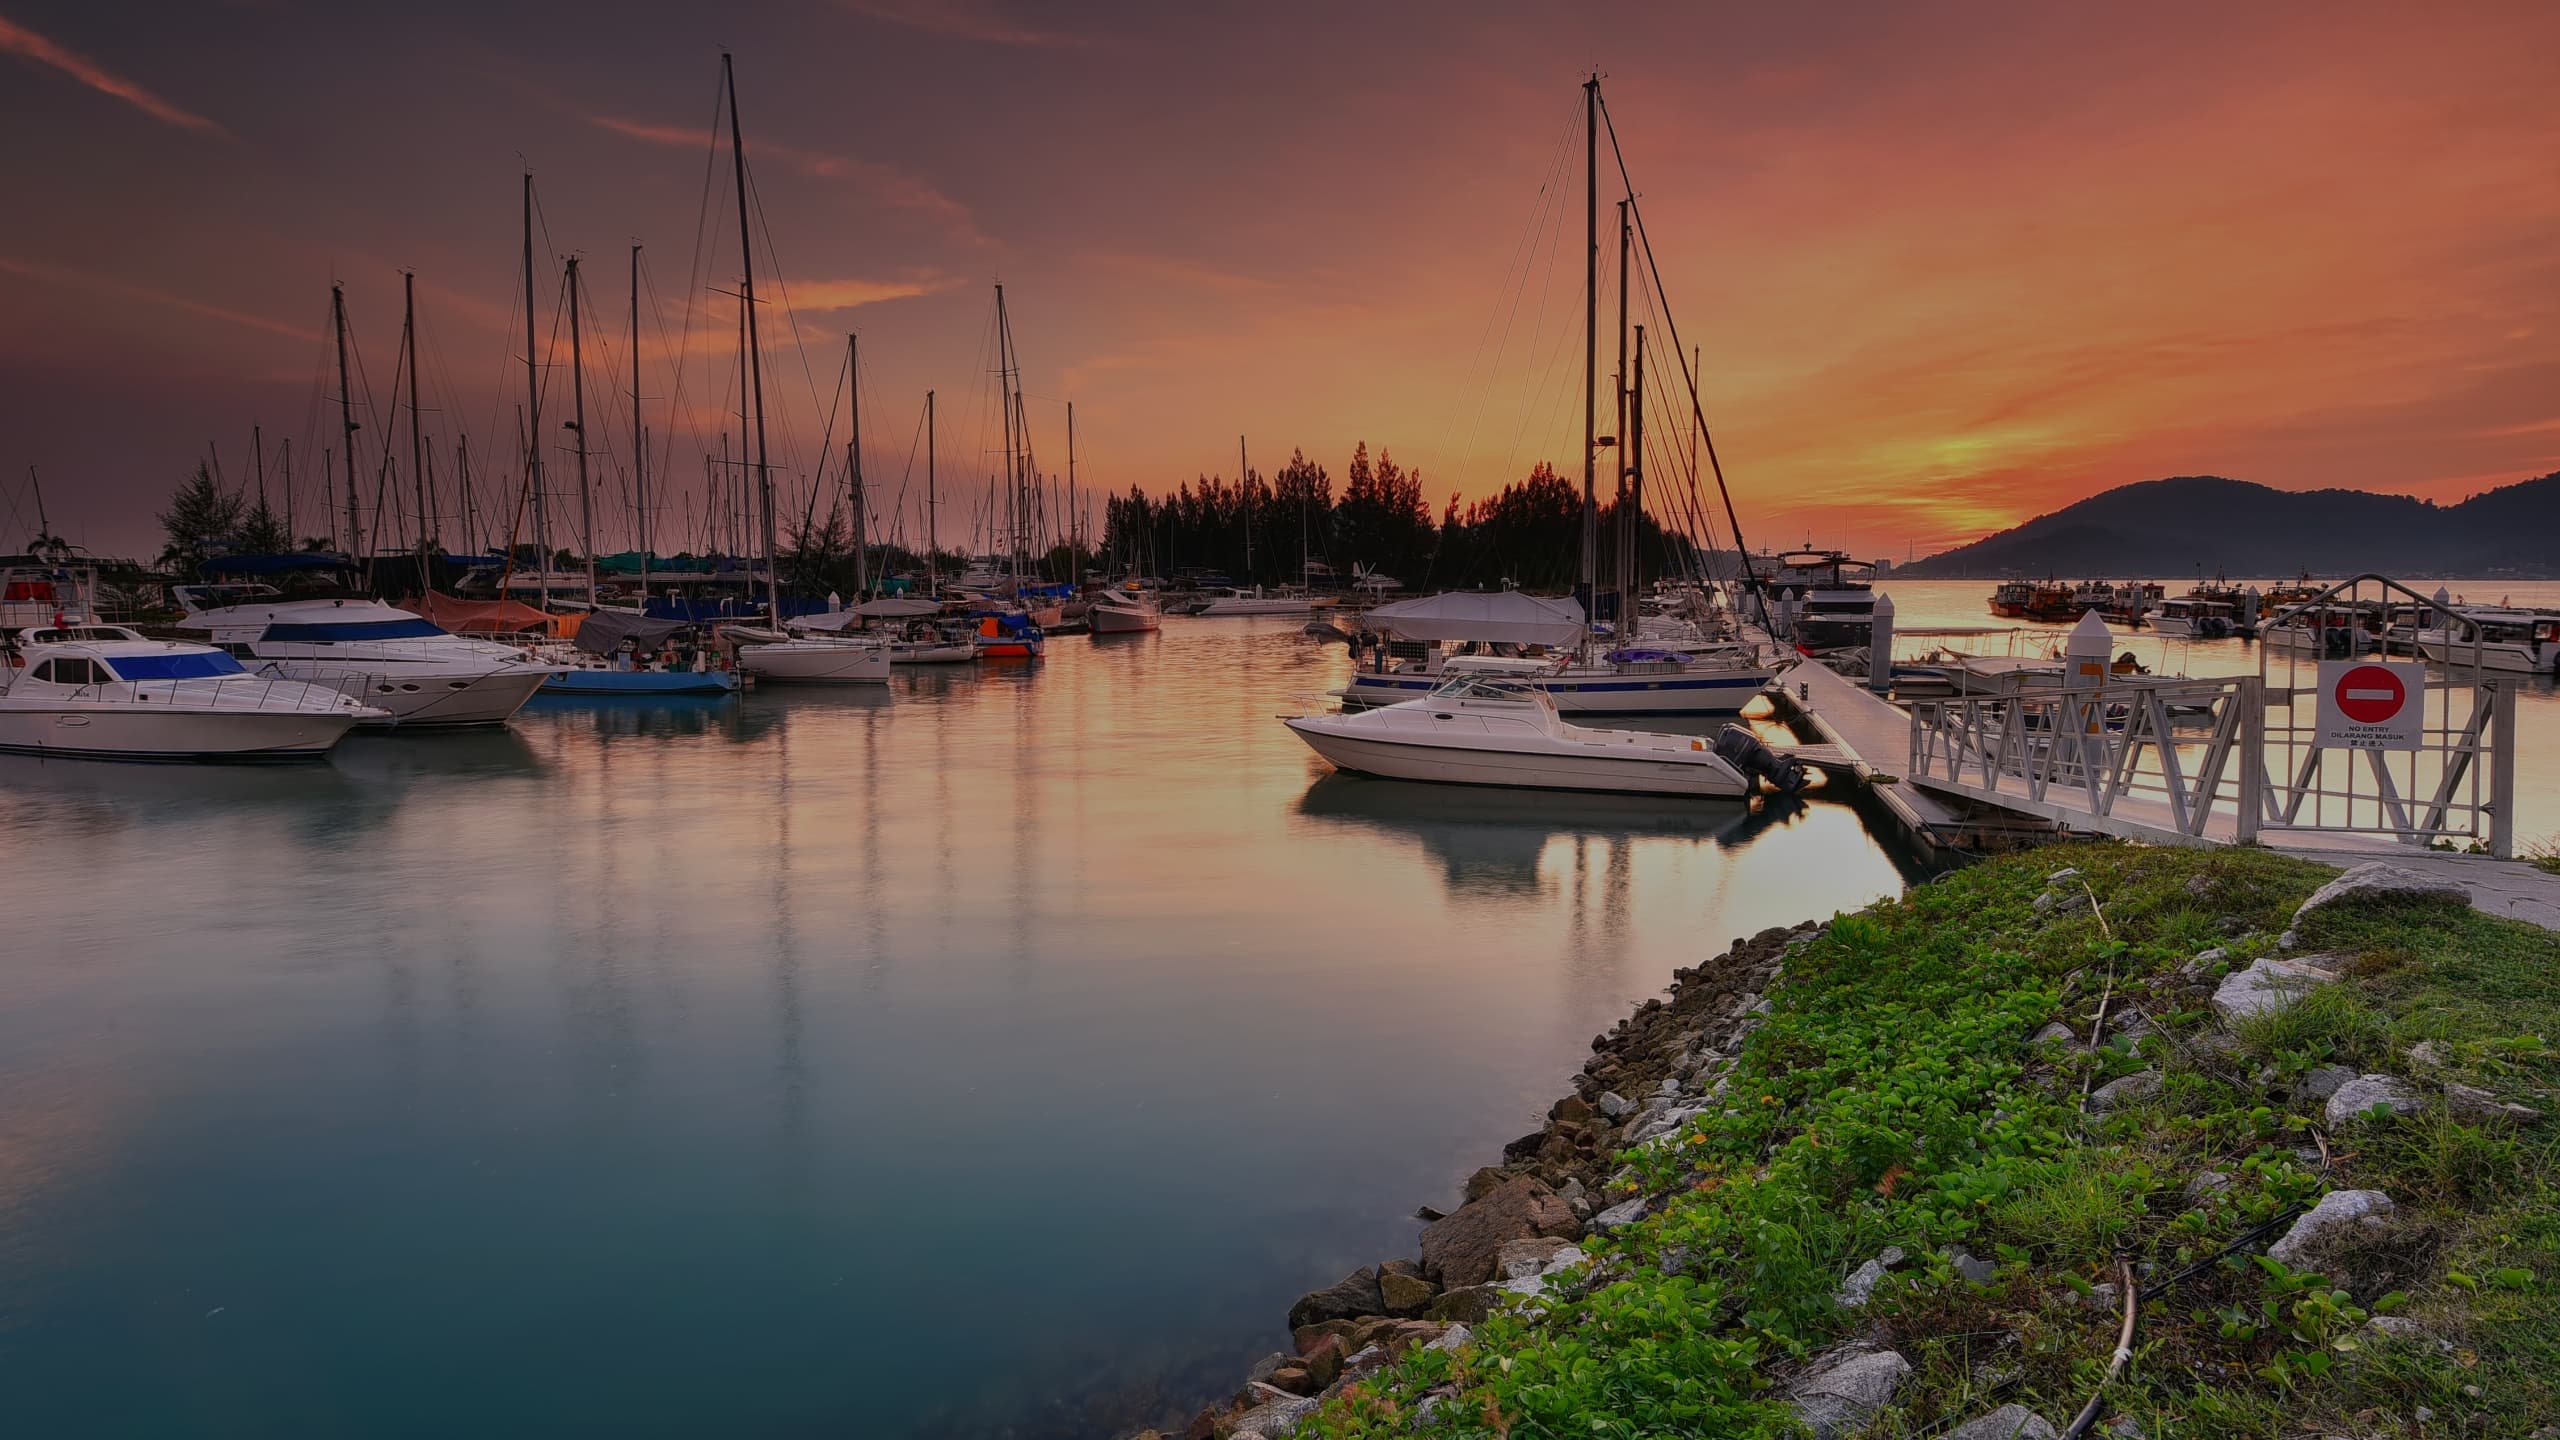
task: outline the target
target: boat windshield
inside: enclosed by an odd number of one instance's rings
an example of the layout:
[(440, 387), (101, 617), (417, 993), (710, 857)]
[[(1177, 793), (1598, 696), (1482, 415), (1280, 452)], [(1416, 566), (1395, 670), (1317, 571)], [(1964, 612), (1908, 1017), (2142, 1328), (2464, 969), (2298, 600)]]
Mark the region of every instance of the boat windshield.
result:
[(1526, 703), (1538, 698), (1537, 691), (1518, 683), (1489, 675), (1459, 673), (1442, 680), (1430, 693), (1435, 698), (1458, 698), (1485, 699)]
[(448, 633), (423, 618), (409, 617), (394, 620), (270, 624), (261, 637), (262, 641), (278, 643), (336, 643), (442, 637)]
[(129, 682), (156, 680), (206, 678), (245, 673), (243, 667), (229, 654), (216, 650), (202, 650), (151, 654), (114, 656), (106, 662), (120, 679)]

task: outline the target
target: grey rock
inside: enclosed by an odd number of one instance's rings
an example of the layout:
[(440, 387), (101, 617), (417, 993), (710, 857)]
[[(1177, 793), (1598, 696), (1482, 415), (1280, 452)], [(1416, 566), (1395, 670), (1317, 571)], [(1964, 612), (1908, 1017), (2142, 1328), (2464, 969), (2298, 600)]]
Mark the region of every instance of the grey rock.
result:
[(2431, 1408), (2424, 1406), (2416, 1406), (2413, 1412), (2413, 1419), (2422, 1426), (2431, 1423), (2435, 1417), (2435, 1413)]
[(1472, 1340), (1472, 1330), (1466, 1323), (1453, 1323), (1443, 1333), (1423, 1346), (1424, 1350), (1452, 1351), (1462, 1347)]
[(2190, 1199), (2201, 1199), (2205, 1196), (2228, 1188), (2232, 1178), (2229, 1173), (2209, 1169), (2199, 1172), (2184, 1188), (2184, 1193)]
[(2500, 1101), (2492, 1092), (2455, 1082), (2447, 1082), (2442, 1086), (2448, 1109), (2455, 1117), (2470, 1121), (2499, 1121), (2530, 1125), (2544, 1117), (2541, 1111), (2525, 1105)]
[(1378, 1273), (1374, 1267), (1363, 1266), (1333, 1285), (1303, 1295), (1288, 1311), (1288, 1324), (1292, 1329), (1329, 1320), (1349, 1319), (1386, 1313), (1387, 1306), (1380, 1289)]
[(1267, 1382), (1281, 1366), (1295, 1362), (1298, 1357), (1282, 1352), (1273, 1352), (1257, 1362), (1248, 1373), (1247, 1383)]
[(2466, 905), (2470, 904), (2469, 890), (2452, 881), (2429, 876), (2379, 861), (2354, 866), (2313, 893), (2297, 910), (2293, 923), (2298, 928), (2303, 918), (2333, 905), (2354, 902), (2376, 902), (2400, 904), (2446, 900)]
[(2403, 1081), (2387, 1075), (2368, 1074), (2343, 1083), (2328, 1099), (2324, 1112), (2331, 1127), (2342, 1126), (2379, 1107), (2386, 1108), (2394, 1117), (2415, 1114), (2422, 1104), (2421, 1096)]
[(1990, 1413), (1963, 1424), (1949, 1432), (1945, 1440), (2056, 1440), (2058, 1432), (2053, 1426), (2027, 1407), (2013, 1403), (2005, 1405)]
[(1667, 1077), (1660, 1082), (1657, 1088), (1657, 1093), (1666, 1097), (1679, 1095), (1681, 1089), (1681, 1083), (1677, 1077)]
[(1630, 1114), (1637, 1108), (1633, 1102), (1614, 1091), (1605, 1091), (1595, 1102), (1596, 1108), (1611, 1119), (1618, 1119)]
[(2033, 1040), (2040, 1043), (2048, 1042), (2075, 1043), (2077, 1033), (2070, 1027), (2059, 1022), (2053, 1022), (2046, 1025), (2034, 1035)]
[(2184, 886), (2191, 896), (2202, 896), (2211, 889), (2211, 878), (2207, 875), (2200, 873), (2191, 876)]
[(2164, 1083), (2162, 1075), (2156, 1071), (2143, 1071), (2125, 1076), (2098, 1087), (2089, 1095), (2087, 1109), (2094, 1114), (2104, 1114), (2151, 1098), (2159, 1094)]
[(1641, 1196), (1601, 1210), (1591, 1218), (1588, 1229), (1595, 1231), (1609, 1231), (1632, 1224), (1644, 1216), (1647, 1205), (1645, 1198)]
[(1785, 1395), (1800, 1420), (1815, 1433), (1816, 1440), (1836, 1440), (1859, 1429), (1889, 1401), (1912, 1367), (1895, 1351), (1856, 1341), (1817, 1358), (1810, 1368), (1787, 1385)]
[(2333, 981), (2334, 977), (2322, 969), (2291, 960), (2260, 958), (2241, 970), (2226, 976), (2217, 987), (2212, 1004), (2229, 1021), (2272, 1012), (2288, 1007), (2313, 988)]
[(1419, 1317), (1427, 1310), (1438, 1293), (1438, 1287), (1420, 1275), (1381, 1271), (1379, 1285), (1386, 1313), (1401, 1318)]
[(2226, 948), (2217, 946), (2206, 949), (2193, 957), (2192, 963), (2200, 968), (2225, 961), (2230, 957)]
[(2341, 1087), (2357, 1078), (2356, 1072), (2343, 1066), (2327, 1065), (2312, 1069), (2296, 1086), (2297, 1093), (2305, 1098), (2325, 1101), (2334, 1095)]
[(1419, 1239), (1424, 1272), (1452, 1289), (1484, 1283), (1494, 1277), (1496, 1253), (1509, 1241), (1540, 1235), (1578, 1238), (1584, 1228), (1568, 1206), (1539, 1179), (1520, 1175), (1473, 1201), (1451, 1215), (1424, 1228)]
[(1247, 1387), (1256, 1402), (1235, 1419), (1235, 1434), (1257, 1433), (1274, 1439), (1293, 1433), (1299, 1424), (1320, 1405), (1318, 1398), (1292, 1395), (1266, 1385), (1254, 1384)]
[(1506, 1242), (1497, 1251), (1495, 1269), (1496, 1277), (1503, 1280), (1520, 1280), (1545, 1273), (1556, 1255), (1569, 1253), (1579, 1260), (1582, 1254), (1570, 1241), (1554, 1237), (1533, 1237)]
[(2276, 943), (2279, 949), (2289, 951), (2296, 948), (2299, 942), (2297, 932), (2289, 927), (2278, 935)]
[(2407, 1057), (2411, 1065), (2423, 1068), (2443, 1066), (2450, 1057), (2444, 1047), (2434, 1040), (2422, 1040), (2408, 1048)]
[(2284, 1236), (2266, 1250), (2268, 1257), (2289, 1266), (2299, 1265), (2309, 1248), (2332, 1235), (2341, 1233), (2364, 1221), (2389, 1214), (2395, 1208), (2390, 1196), (2375, 1190), (2339, 1190), (2325, 1194), (2311, 1210), (2298, 1218)]
[(1436, 1297), (1426, 1313), (1432, 1320), (1479, 1324), (1495, 1312), (1504, 1293), (1492, 1283), (1451, 1289)]
[(2382, 1335), (2396, 1339), (2420, 1339), (2425, 1337), (2427, 1331), (2416, 1321), (2405, 1317), (2384, 1315), (2371, 1317), (2367, 1323), (2369, 1328)]
[(1847, 1277), (1837, 1289), (1834, 1296), (1835, 1303), (1845, 1309), (1859, 1308), (1869, 1303), (1876, 1287), (1888, 1273), (1885, 1264), (1879, 1259), (1870, 1259), (1862, 1264)]
[(1373, 1342), (1344, 1360), (1336, 1386), (1346, 1386), (1364, 1380), (1384, 1369), (1393, 1361), (1394, 1355), (1390, 1348)]
[(2083, 1298), (2083, 1304), (2089, 1308), (2107, 1312), (2120, 1311), (2121, 1300), (2120, 1287), (2114, 1282), (2101, 1282), (2092, 1286), (2088, 1295)]
[(1986, 1285), (1991, 1283), (1996, 1273), (1996, 1265), (1993, 1261), (1976, 1257), (1961, 1248), (1952, 1248), (1946, 1252), (1951, 1265), (1964, 1280), (1975, 1285)]
[(1569, 1178), (1561, 1185), (1556, 1187), (1556, 1195), (1570, 1205), (1587, 1200), (1587, 1192), (1579, 1178)]
[(2069, 881), (2078, 879), (2081, 872), (2075, 867), (2064, 867), (2048, 874), (2048, 885), (2059, 885)]
[(2146, 1440), (2146, 1433), (2141, 1425), (2133, 1416), (2119, 1416), (2109, 1428), (2111, 1433), (2121, 1440)]

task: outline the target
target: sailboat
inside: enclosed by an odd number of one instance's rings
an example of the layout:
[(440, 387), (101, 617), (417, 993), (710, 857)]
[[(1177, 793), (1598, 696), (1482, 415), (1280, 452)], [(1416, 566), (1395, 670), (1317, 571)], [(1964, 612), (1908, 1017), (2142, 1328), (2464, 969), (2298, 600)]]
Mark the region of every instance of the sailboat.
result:
[[(783, 611), (779, 595), (777, 525), (763, 402), (747, 179), (732, 56), (724, 52), (722, 58), (731, 132), (743, 278), (741, 293), (752, 410), (755, 466), (767, 576), (768, 618), (772, 627), (783, 625)], [(779, 628), (726, 627), (722, 633), (739, 645), (739, 667), (760, 680), (844, 683), (885, 683), (891, 673), (888, 651), (867, 637), (796, 635)]]
[[(1026, 600), (1024, 578), (1030, 569), (1027, 543), (1032, 517), (1028, 490), (1032, 477), (1026, 408), (1020, 386), (1020, 363), (1014, 345), (1003, 285), (995, 285), (999, 357), (1000, 402), (1003, 414), (1006, 467), (1011, 596), (1009, 605), (978, 610), (975, 645), (979, 658), (989, 660), (1029, 660), (1043, 657), (1046, 642), (1041, 613), (1034, 608), (1035, 595)], [(1056, 618), (1056, 607), (1048, 607), (1048, 618)]]
[[(1367, 652), (1339, 697), (1350, 705), (1389, 705), (1429, 695), (1453, 672), (1499, 670), (1507, 681), (1543, 696), (1564, 714), (1713, 716), (1737, 713), (1773, 679), (1776, 671), (1755, 641), (1740, 636), (1656, 641), (1631, 628), (1604, 649), (1591, 614), (1600, 593), (1596, 458), (1603, 445), (1617, 449), (1620, 537), (1615, 564), (1623, 619), (1634, 621), (1636, 516), (1643, 512), (1646, 327), (1633, 326), (1634, 365), (1625, 364), (1627, 332), (1624, 299), (1629, 286), (1635, 198), (1620, 202), (1621, 371), (1615, 398), (1622, 435), (1604, 438), (1598, 430), (1598, 147), (1602, 130), (1599, 79), (1585, 82), (1586, 236), (1583, 498), (1578, 591), (1583, 600), (1546, 600), (1513, 592), (1492, 595), (1455, 593), (1381, 605), (1363, 617), (1370, 635), (1354, 638), (1354, 656)], [(1393, 641), (1405, 641), (1409, 652), (1398, 656)], [(1727, 520), (1740, 535), (1726, 496)]]

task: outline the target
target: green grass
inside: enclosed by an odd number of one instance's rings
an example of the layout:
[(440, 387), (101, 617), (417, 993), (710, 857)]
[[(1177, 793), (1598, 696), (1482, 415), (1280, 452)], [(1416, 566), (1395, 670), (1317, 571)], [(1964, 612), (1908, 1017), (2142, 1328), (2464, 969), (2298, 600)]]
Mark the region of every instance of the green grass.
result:
[[(2242, 1256), (2221, 1261), (2144, 1307), (2136, 1361), (2109, 1406), (2159, 1437), (2419, 1434), (2417, 1408), (2434, 1412), (2430, 1433), (2522, 1437), (2560, 1411), (2560, 1125), (2477, 1127), (2435, 1113), (2334, 1135), (2291, 1082), (2320, 1064), (2460, 1081), (2549, 1110), (2560, 1079), (2560, 936), (2448, 906), (2327, 913), (2305, 923), (2303, 945), (2353, 956), (2346, 980), (2219, 1041), (2207, 1000), (2224, 966), (2179, 973), (2200, 950), (2262, 955), (2325, 870), (2269, 853), (2088, 846), (1992, 860), (1837, 923), (1791, 961), (1768, 1020), (1737, 1057), (1723, 1106), (1669, 1143), (1630, 1154), (1621, 1190), (1671, 1197), (1638, 1226), (1586, 1242), (1597, 1279), (1487, 1321), (1461, 1352), (1418, 1354), (1331, 1402), (1300, 1432), (1338, 1440), (1377, 1436), (1779, 1436), (1800, 1433), (1774, 1386), (1790, 1366), (1857, 1332), (1894, 1344), (1915, 1369), (1873, 1435), (1911, 1435), (2015, 1399), (2061, 1424), (2087, 1399), (2114, 1341), (2115, 1313), (2090, 1301), (2120, 1249), (2162, 1278), (2330, 1188), (2382, 1188), (2401, 1208), (2363, 1243), (2295, 1270)], [(2108, 986), (2155, 1025), (2093, 1054), (2029, 1038), (2057, 1018), (2084, 1036)], [(2084, 1088), (2148, 1066), (2165, 1078), (2150, 1100), (2094, 1120), (2079, 1112)], [(1831, 1301), (1841, 1276), (1891, 1243), (1912, 1256), (1856, 1313)], [(2104, 908), (2049, 922), (2031, 909), (2051, 870), (2076, 865)], [(2000, 1261), (1990, 1285), (1967, 1284), (1940, 1253), (1955, 1244)], [(2418, 1320), (2428, 1339), (2391, 1340), (2365, 1325), (2381, 1312)], [(2405, 1051), (2422, 1039), (2442, 1050), (2441, 1066), (2411, 1067)]]
[(2549, 873), (2560, 874), (2560, 836), (2530, 843), (2526, 847), (2525, 858), (2536, 867)]

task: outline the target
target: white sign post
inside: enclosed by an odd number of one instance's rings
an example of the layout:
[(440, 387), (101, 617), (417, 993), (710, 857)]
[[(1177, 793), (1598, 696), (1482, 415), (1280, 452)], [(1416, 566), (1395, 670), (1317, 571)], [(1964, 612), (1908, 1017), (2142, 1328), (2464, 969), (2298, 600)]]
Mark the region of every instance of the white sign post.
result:
[(2423, 664), (2352, 660), (2324, 660), (2319, 664), (2317, 714), (2318, 743), (2328, 747), (2384, 751), (2414, 751), (2423, 748), (2426, 669)]

